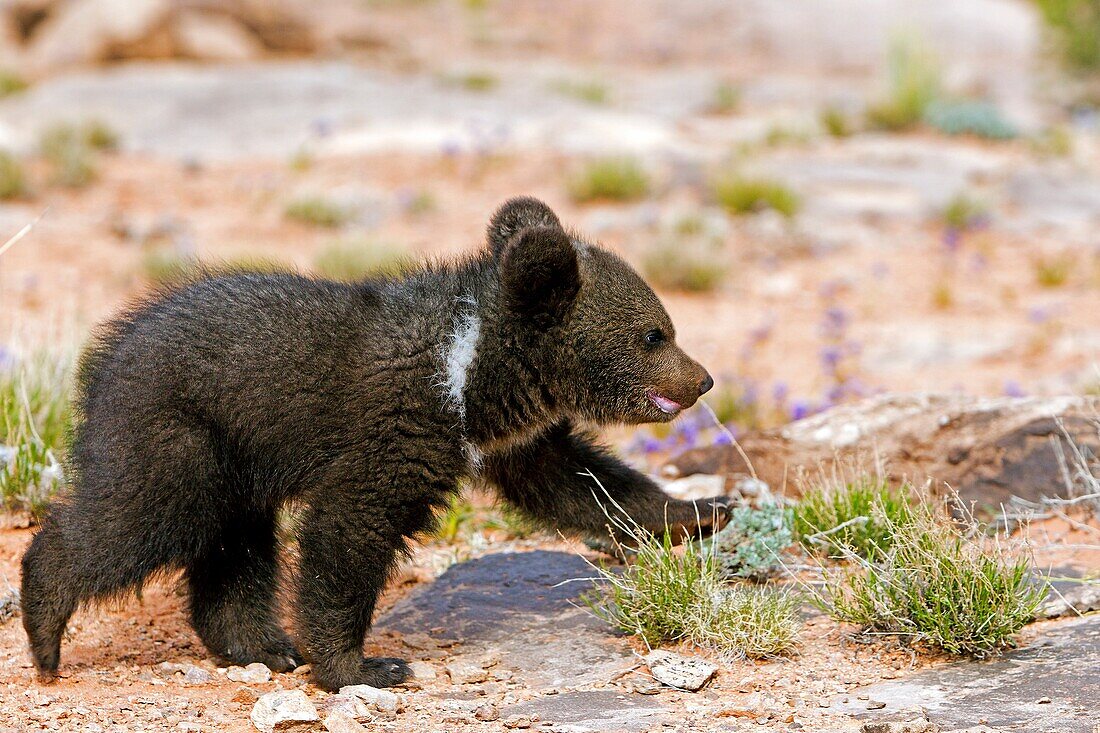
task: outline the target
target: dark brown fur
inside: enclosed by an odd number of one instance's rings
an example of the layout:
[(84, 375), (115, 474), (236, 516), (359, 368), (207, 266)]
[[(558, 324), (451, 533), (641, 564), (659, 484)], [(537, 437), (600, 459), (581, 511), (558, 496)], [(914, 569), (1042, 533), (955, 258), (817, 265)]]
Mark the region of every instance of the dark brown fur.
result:
[[(429, 267), (400, 279), (374, 279), (348, 285), (289, 274), (210, 274), (156, 294), (102, 327), (79, 367), (78, 424), (72, 449), (72, 493), (54, 506), (23, 559), (23, 619), (38, 670), (52, 676), (58, 668), (62, 631), (78, 605), (136, 589), (154, 572), (182, 568), (189, 586), (191, 622), (212, 653), (239, 665), (258, 660), (279, 671), (309, 660), (317, 683), (330, 689), (349, 684), (394, 685), (409, 675), (403, 660), (363, 658), (361, 649), (378, 595), (408, 539), (431, 528), (434, 510), (445, 505), (462, 477), (478, 473), (505, 498), (543, 523), (577, 535), (604, 532), (607, 521), (581, 471), (592, 470), (626, 513), (653, 530), (688, 528), (712, 516), (712, 504), (676, 501), (572, 427), (578, 422), (643, 422), (670, 419), (649, 396), (655, 392), (688, 407), (712, 383), (704, 370), (676, 347), (669, 318), (647, 285), (618, 257), (569, 235), (544, 203), (517, 198), (493, 217), (485, 252), (459, 263)], [(306, 507), (298, 525), (300, 560), (294, 609), (296, 644), (279, 626), (275, 602), (277, 569), (276, 511), (293, 499)], [(463, 351), (457, 334), (477, 332), (476, 352)]]

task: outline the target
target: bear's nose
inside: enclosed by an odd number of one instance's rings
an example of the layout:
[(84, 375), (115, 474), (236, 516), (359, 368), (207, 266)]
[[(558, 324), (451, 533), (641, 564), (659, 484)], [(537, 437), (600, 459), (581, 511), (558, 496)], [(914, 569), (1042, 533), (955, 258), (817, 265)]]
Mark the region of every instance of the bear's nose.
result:
[(712, 377), (708, 374), (706, 374), (705, 378), (700, 382), (699, 387), (699, 395), (701, 396), (711, 390), (714, 385), (714, 381)]

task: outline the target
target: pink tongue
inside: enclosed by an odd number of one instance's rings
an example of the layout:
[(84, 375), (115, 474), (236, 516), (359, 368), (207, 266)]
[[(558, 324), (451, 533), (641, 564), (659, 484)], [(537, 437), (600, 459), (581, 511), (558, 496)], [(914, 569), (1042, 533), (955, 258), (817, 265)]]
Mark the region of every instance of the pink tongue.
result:
[(651, 400), (664, 412), (670, 414), (676, 413), (682, 409), (682, 406), (678, 403), (655, 393), (651, 393), (650, 396)]

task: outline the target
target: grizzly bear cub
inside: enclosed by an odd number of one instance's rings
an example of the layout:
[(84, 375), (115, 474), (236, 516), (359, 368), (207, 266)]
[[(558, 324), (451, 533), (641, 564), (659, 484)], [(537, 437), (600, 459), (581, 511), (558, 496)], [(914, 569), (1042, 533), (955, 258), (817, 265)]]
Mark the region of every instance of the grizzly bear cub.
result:
[[(291, 274), (209, 273), (155, 293), (100, 329), (78, 368), (77, 426), (71, 450), (72, 494), (55, 503), (23, 558), (23, 620), (37, 668), (47, 679), (56, 673), (66, 622), (81, 603), (118, 596), (159, 571), (182, 569), (188, 586), (191, 623), (210, 652), (234, 664), (261, 662), (278, 671), (309, 661), (315, 683), (330, 689), (353, 684), (388, 686), (404, 682), (410, 670), (402, 659), (363, 657), (362, 648), (379, 593), (410, 538), (429, 529), (464, 477), (478, 477), (526, 514), (562, 532), (582, 535), (606, 532), (608, 521), (582, 471), (592, 471), (615, 501), (610, 508), (655, 531), (689, 532), (722, 510), (721, 499), (680, 502), (596, 444), (575, 425), (669, 421), (713, 385), (710, 375), (676, 345), (670, 318), (647, 284), (622, 259), (566, 231), (548, 206), (528, 197), (508, 201), (491, 219), (486, 250), (455, 263), (428, 265), (401, 277), (380, 277), (349, 284)], [(277, 610), (277, 511), (291, 501), (300, 502), (294, 641), (280, 626)]]

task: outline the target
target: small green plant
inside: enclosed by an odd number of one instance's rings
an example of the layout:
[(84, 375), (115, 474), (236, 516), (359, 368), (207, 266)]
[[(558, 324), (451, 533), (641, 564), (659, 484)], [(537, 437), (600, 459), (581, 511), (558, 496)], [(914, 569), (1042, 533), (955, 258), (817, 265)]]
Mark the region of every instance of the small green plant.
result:
[(345, 224), (353, 218), (353, 213), (348, 206), (320, 196), (305, 196), (289, 201), (284, 210), (284, 215), (288, 219), (319, 227), (330, 228), (339, 228)]
[(648, 280), (663, 289), (691, 292), (710, 292), (720, 286), (728, 272), (728, 256), (720, 239), (697, 236), (685, 238), (664, 236), (648, 248), (643, 257), (642, 268)]
[(342, 281), (356, 281), (372, 276), (383, 276), (394, 277), (407, 273), (414, 265), (405, 248), (393, 244), (367, 241), (353, 240), (333, 243), (320, 252), (314, 262), (314, 271), (321, 276)]
[(869, 558), (849, 555), (854, 565), (826, 573), (826, 584), (813, 601), (836, 620), (857, 624), (871, 632), (903, 635), (908, 641), (930, 644), (952, 654), (982, 656), (1013, 645), (1014, 635), (1033, 618), (1046, 593), (1046, 587), (1033, 581), (1030, 560), (1011, 558), (1000, 544), (984, 546), (974, 539), (963, 536), (958, 528), (925, 502), (908, 507), (903, 520), (883, 515), (882, 526), (891, 537), (889, 550), (875, 547)]
[(1036, 283), (1045, 288), (1056, 288), (1064, 286), (1069, 280), (1077, 265), (1077, 258), (1070, 253), (1061, 253), (1053, 255), (1035, 257), (1032, 262)]
[(789, 219), (794, 217), (800, 209), (801, 201), (795, 192), (783, 184), (770, 179), (730, 176), (716, 181), (712, 188), (715, 200), (728, 212), (735, 215), (744, 215), (771, 209)]
[(955, 299), (954, 290), (951, 283), (945, 279), (941, 279), (934, 284), (932, 292), (932, 306), (938, 310), (950, 310), (955, 304)]
[(940, 217), (944, 226), (957, 231), (964, 231), (976, 227), (988, 217), (989, 211), (987, 205), (963, 192), (953, 197), (942, 210)]
[(866, 112), (867, 123), (872, 128), (896, 131), (907, 129), (921, 122), (928, 108), (941, 94), (941, 71), (938, 61), (930, 51), (911, 37), (898, 37), (892, 42), (889, 55), (889, 90), (886, 97), (868, 108)]
[(618, 547), (634, 559), (621, 573), (593, 565), (598, 577), (596, 587), (583, 597), (595, 615), (627, 633), (637, 634), (650, 646), (666, 642), (689, 641), (724, 654), (756, 658), (787, 653), (796, 646), (801, 623), (797, 615), (798, 599), (788, 593), (767, 588), (728, 587), (724, 581), (724, 573), (714, 552), (690, 541), (677, 551), (669, 531), (657, 537), (627, 518), (608, 514), (609, 520), (630, 545)]
[(21, 92), (27, 89), (29, 85), (23, 77), (10, 70), (0, 70), (0, 98)]
[(424, 188), (415, 192), (408, 200), (405, 204), (405, 211), (410, 215), (416, 217), (431, 213), (438, 209), (438, 203), (434, 195), (429, 191)]
[(188, 278), (198, 271), (200, 265), (198, 260), (192, 255), (182, 253), (170, 246), (159, 246), (148, 249), (143, 255), (140, 266), (141, 274), (148, 281), (155, 284), (165, 284)]
[(446, 80), (451, 84), (473, 92), (487, 92), (496, 88), (499, 83), (499, 79), (490, 73), (478, 71), (469, 72), (446, 77)]
[(772, 148), (804, 145), (808, 143), (810, 139), (810, 134), (804, 130), (799, 130), (783, 124), (777, 123), (770, 125), (765, 133), (763, 142), (767, 147)]
[(17, 443), (16, 436), (24, 419), (29, 427), (50, 451), (63, 452), (71, 420), (69, 396), (72, 383), (73, 364), (71, 357), (46, 354), (37, 354), (8, 367), (0, 367), (0, 413), (3, 417), (0, 435), (0, 444), (11, 446)]
[(7, 200), (21, 197), (26, 195), (28, 191), (26, 177), (22, 163), (16, 156), (7, 151), (0, 151), (0, 199)]
[(1056, 125), (1045, 129), (1031, 140), (1031, 147), (1037, 154), (1055, 157), (1067, 157), (1073, 154), (1074, 147), (1073, 134), (1064, 126)]
[(607, 105), (610, 100), (610, 91), (607, 85), (597, 80), (582, 81), (570, 80), (559, 80), (551, 83), (551, 89), (564, 96), (570, 97), (592, 105)]
[(582, 202), (597, 200), (628, 201), (639, 199), (647, 195), (650, 189), (650, 180), (644, 169), (635, 159), (626, 157), (616, 157), (591, 161), (580, 171), (572, 176), (568, 182), (569, 193), (575, 201)]
[(0, 425), (0, 499), (7, 510), (26, 510), (37, 516), (52, 496), (62, 487), (63, 478), (59, 457), (63, 454), (71, 424), (70, 392), (72, 373), (72, 359), (40, 355), (0, 371), (0, 415), (3, 421)]
[(739, 385), (726, 383), (720, 383), (706, 398), (706, 403), (710, 407), (719, 423), (726, 425), (733, 424), (751, 430), (763, 427), (764, 419), (761, 410), (760, 402)]
[(791, 510), (777, 504), (766, 504), (757, 508), (745, 506), (731, 510), (727, 525), (712, 538), (718, 562), (723, 572), (728, 576), (761, 581), (772, 575), (779, 567), (779, 553), (792, 544)]
[(819, 113), (819, 121), (821, 126), (829, 136), (836, 138), (845, 138), (850, 136), (854, 133), (852, 123), (847, 114), (841, 109), (835, 106), (827, 106)]
[(502, 531), (513, 538), (522, 539), (539, 531), (540, 526), (513, 506), (506, 504), (496, 507), (477, 506), (463, 495), (457, 494), (452, 496), (446, 509), (438, 515), (434, 532), (434, 536), (452, 545), (463, 537), (467, 537), (477, 532), (492, 531)]
[(924, 120), (930, 127), (949, 135), (971, 135), (992, 140), (1007, 140), (1017, 137), (1018, 131), (1012, 123), (1005, 119), (998, 108), (988, 102), (968, 100), (937, 101), (930, 104), (924, 115)]
[(1089, 72), (1100, 68), (1100, 0), (1035, 0), (1038, 7), (1048, 27), (1066, 66), (1077, 71)]
[(72, 188), (84, 187), (95, 180), (97, 173), (92, 149), (80, 129), (70, 124), (59, 124), (46, 129), (43, 133), (40, 142), (40, 150), (52, 168), (51, 180), (56, 184)]
[(84, 141), (89, 147), (96, 150), (113, 151), (119, 147), (119, 134), (105, 122), (96, 118), (87, 122), (82, 126), (81, 131)]
[(722, 115), (728, 115), (736, 113), (740, 107), (742, 98), (742, 93), (739, 87), (729, 82), (721, 82), (714, 87), (708, 109), (711, 114)]
[(822, 480), (808, 487), (793, 509), (792, 527), (795, 538), (810, 552), (821, 554), (853, 553), (857, 556), (867, 558), (888, 550), (892, 546), (894, 529), (905, 524), (911, 514), (909, 495), (911, 487), (907, 484), (895, 491), (884, 480), (865, 476), (845, 483), (838, 480)]

